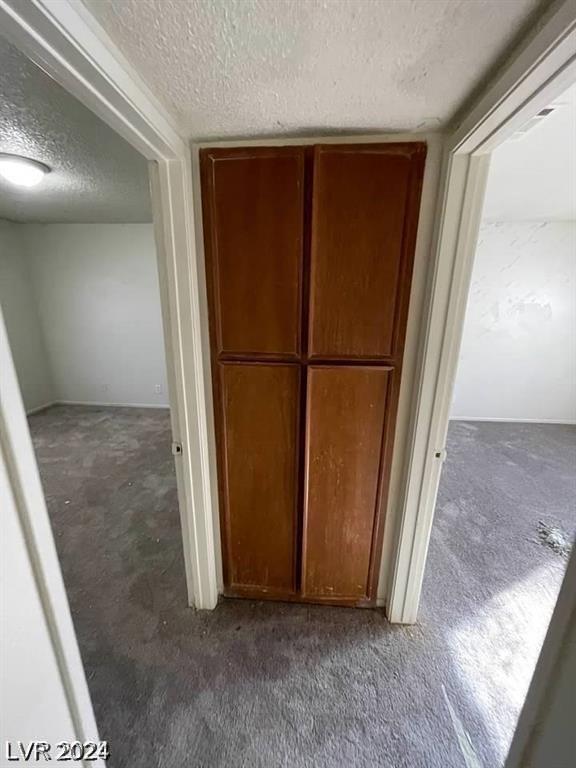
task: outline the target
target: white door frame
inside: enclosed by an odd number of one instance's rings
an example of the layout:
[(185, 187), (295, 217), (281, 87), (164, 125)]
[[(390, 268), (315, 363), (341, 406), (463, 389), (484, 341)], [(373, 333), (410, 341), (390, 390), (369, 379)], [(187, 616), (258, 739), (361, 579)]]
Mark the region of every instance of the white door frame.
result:
[[(175, 459), (189, 603), (199, 609), (215, 608), (219, 592), (218, 522), (213, 501), (214, 480), (210, 451), (213, 436), (211, 397), (206, 326), (203, 316), (204, 277), (203, 266), (197, 258), (192, 210), (193, 202), (190, 150), (167, 112), (158, 103), (128, 63), (78, 0), (0, 0), (0, 28), (12, 43), (121, 135), (150, 161), (152, 196), (166, 351), (173, 440), (182, 445), (182, 454)], [(17, 454), (13, 459), (23, 466), (31, 457)], [(0, 408), (17, 407), (15, 403), (2, 402)]]
[[(48, 686), (47, 695), (55, 703), (51, 734), (38, 734), (38, 738), (66, 739), (72, 726), (75, 738), (82, 742), (99, 740), (97, 728), (48, 516), (41, 482), (2, 314), (0, 309), (0, 501), (2, 520), (2, 532), (18, 530), (20, 542), (9, 536), (2, 546), (25, 550), (24, 554), (34, 585), (36, 607), (25, 602), (21, 612), (41, 613), (43, 621), (30, 645), (38, 652), (38, 658), (53, 659), (57, 672), (36, 683)], [(3, 663), (14, 663), (14, 647), (18, 642), (18, 633), (26, 630), (17, 616), (9, 619), (16, 621), (16, 626), (6, 623), (2, 625), (3, 641)], [(25, 706), (29, 717), (42, 719), (35, 726), (46, 725), (49, 718), (36, 707), (28, 707), (24, 697), (17, 697), (14, 690), (7, 690), (3, 696), (14, 698), (9, 705), (23, 710)], [(12, 590), (22, 585), (22, 574), (10, 572), (2, 589)], [(66, 703), (68, 715), (56, 704), (60, 699)], [(11, 720), (26, 716), (24, 711), (16, 711)], [(20, 734), (6, 733), (3, 737), (17, 740)], [(99, 759), (93, 765), (104, 768), (104, 763)], [(7, 745), (1, 743), (3, 756)]]
[(445, 456), (445, 444), (471, 275), (483, 203), (490, 152), (525, 122), (576, 81), (576, 6), (570, 1), (556, 3), (549, 9), (534, 32), (515, 53), (493, 83), (459, 122), (449, 137), (444, 161), (443, 188), (440, 199), (434, 266), (423, 337), (421, 360), (413, 410), (414, 415), (406, 461), (406, 477), (395, 556), (391, 568), (387, 601), (388, 618), (394, 623), (415, 623), (417, 616), (442, 462)]

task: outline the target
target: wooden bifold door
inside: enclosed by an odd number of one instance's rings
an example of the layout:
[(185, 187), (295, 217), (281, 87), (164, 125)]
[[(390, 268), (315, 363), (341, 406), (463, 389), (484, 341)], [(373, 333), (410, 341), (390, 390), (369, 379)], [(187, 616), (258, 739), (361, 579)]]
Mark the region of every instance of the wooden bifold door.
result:
[(373, 604), (376, 593), (418, 217), (426, 151), (423, 143), (406, 143), (207, 149), (201, 152), (202, 189), (217, 446), (225, 595), (361, 605)]

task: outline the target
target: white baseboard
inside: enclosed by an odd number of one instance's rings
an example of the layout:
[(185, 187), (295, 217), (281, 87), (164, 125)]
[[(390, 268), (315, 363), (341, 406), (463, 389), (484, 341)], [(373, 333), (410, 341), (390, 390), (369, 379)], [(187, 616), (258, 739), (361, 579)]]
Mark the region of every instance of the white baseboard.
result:
[(86, 406), (103, 407), (115, 407), (136, 408), (159, 409), (168, 409), (171, 407), (166, 404), (129, 403), (109, 402), (84, 401), (56, 400), (55, 401), (27, 412), (27, 416), (51, 406), (56, 405)]
[(39, 406), (38, 406), (26, 411), (26, 415), (28, 416), (42, 411), (52, 406), (57, 404), (58, 401), (51, 401)]
[(451, 417), (449, 421), (461, 421), (484, 422), (511, 423), (523, 423), (546, 424), (576, 425), (576, 420), (535, 419), (492, 417), (462, 417)]

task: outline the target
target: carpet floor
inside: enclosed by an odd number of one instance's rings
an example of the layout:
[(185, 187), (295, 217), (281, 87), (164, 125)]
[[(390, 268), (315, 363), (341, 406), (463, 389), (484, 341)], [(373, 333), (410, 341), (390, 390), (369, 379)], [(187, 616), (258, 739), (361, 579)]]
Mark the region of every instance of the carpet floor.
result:
[(391, 627), (379, 611), (227, 600), (212, 612), (195, 612), (187, 608), (168, 411), (58, 406), (30, 417), (30, 425), (77, 634), (102, 739), (110, 741), (110, 768), (157, 768), (382, 766), (388, 768), (498, 768), (502, 765), (558, 592), (567, 559), (541, 542), (537, 531), (540, 521), (562, 528), (570, 537), (575, 534), (576, 429), (568, 426), (456, 422), (451, 425), (419, 623), (413, 627)]

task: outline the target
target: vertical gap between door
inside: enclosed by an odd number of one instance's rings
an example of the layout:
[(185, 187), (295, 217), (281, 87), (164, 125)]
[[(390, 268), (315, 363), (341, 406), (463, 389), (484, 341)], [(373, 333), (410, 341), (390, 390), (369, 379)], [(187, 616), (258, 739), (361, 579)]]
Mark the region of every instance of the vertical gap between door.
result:
[(307, 366), (308, 354), (310, 271), (312, 220), (313, 172), (314, 147), (305, 147), (303, 231), (303, 245), (301, 279), (300, 378), (300, 425), (298, 449), (299, 467), (299, 478), (297, 512), (296, 566), (295, 585), (297, 594), (302, 594), (303, 580), (304, 554), (303, 550), (305, 538), (304, 523), (306, 460), (307, 386)]

